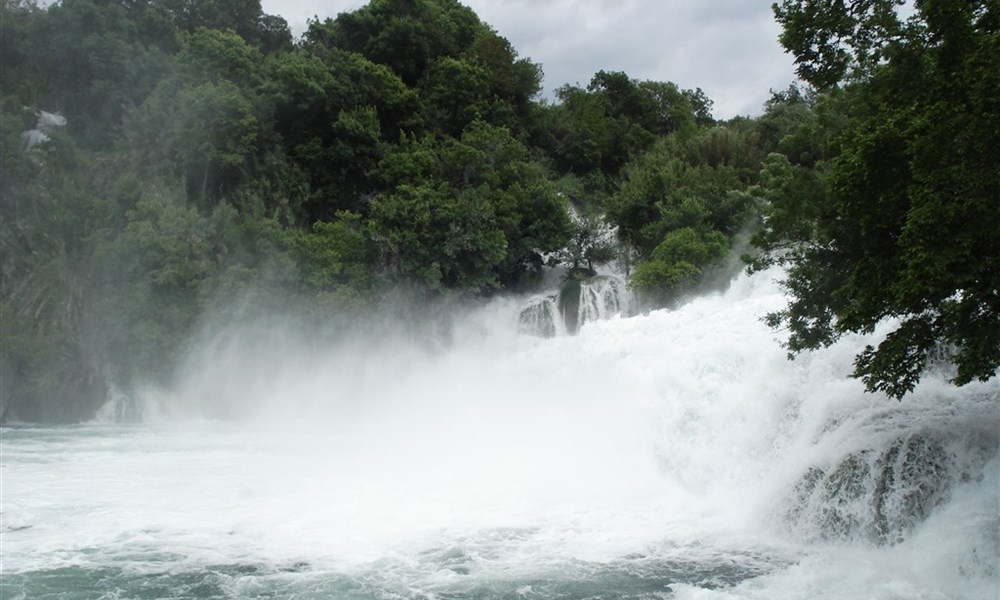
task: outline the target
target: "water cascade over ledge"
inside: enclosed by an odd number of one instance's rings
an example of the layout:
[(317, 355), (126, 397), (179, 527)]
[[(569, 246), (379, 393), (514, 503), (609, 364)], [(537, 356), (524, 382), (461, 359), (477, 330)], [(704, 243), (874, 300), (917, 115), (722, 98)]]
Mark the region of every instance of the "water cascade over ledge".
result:
[[(677, 310), (603, 321), (597, 317), (627, 312), (621, 282), (608, 278), (581, 285), (576, 336), (566, 336), (558, 298), (537, 298), (532, 305), (502, 299), (459, 320), (448, 347), (433, 351), (405, 340), (351, 341), (328, 347), (268, 325), (227, 330), (202, 342), (177, 389), (152, 391), (128, 411), (109, 406), (107, 420), (73, 427), (20, 427), (3, 429), (3, 598), (62, 598), (70, 590), (95, 589), (93, 597), (222, 598), (467, 598), (892, 599), (991, 598), (1000, 590), (1000, 385), (995, 381), (954, 388), (944, 367), (932, 373), (902, 402), (864, 393), (860, 382), (847, 378), (857, 351), (890, 331), (891, 323), (869, 337), (851, 335), (831, 347), (791, 361), (760, 317), (784, 304), (772, 272), (736, 278), (725, 293), (695, 299)], [(110, 418), (127, 414), (139, 423), (122, 424)]]
[(576, 333), (585, 323), (609, 319), (616, 316), (633, 316), (637, 311), (637, 304), (625, 278), (616, 274), (601, 274), (582, 280), (569, 278), (555, 291), (529, 299), (519, 315), (519, 332), (547, 337)]

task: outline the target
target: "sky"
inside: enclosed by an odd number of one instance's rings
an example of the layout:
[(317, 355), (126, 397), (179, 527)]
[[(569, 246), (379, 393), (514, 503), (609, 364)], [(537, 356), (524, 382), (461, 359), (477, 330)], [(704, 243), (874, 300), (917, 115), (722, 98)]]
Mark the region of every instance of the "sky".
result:
[[(771, 0), (461, 0), (514, 46), (520, 56), (541, 64), (545, 74), (544, 95), (551, 98), (553, 90), (565, 84), (586, 85), (597, 70), (623, 71), (635, 79), (673, 82), (686, 89), (701, 88), (714, 102), (715, 118), (726, 119), (740, 115), (759, 115), (772, 90), (785, 90), (795, 79), (791, 57), (784, 53), (777, 40), (780, 30), (771, 13)], [(334, 17), (341, 12), (354, 10), (366, 4), (368, 0), (261, 0), (264, 12), (284, 17), (297, 37), (305, 29), (307, 19)]]

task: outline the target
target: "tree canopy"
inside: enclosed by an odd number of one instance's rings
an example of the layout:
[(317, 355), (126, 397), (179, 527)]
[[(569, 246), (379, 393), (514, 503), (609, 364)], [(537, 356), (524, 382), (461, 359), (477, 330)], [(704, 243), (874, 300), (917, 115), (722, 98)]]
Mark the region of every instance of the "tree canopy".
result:
[(787, 287), (792, 299), (787, 309), (770, 317), (772, 322), (790, 327), (789, 349), (793, 352), (825, 345), (847, 332), (870, 332), (886, 318), (897, 323), (884, 340), (856, 357), (854, 374), (864, 379), (867, 388), (899, 397), (912, 389), (934, 356), (944, 355), (954, 367), (956, 384), (994, 377), (1000, 364), (1000, 245), (1000, 175), (995, 149), (1000, 146), (1000, 75), (994, 65), (1000, 53), (997, 4), (987, 1), (958, 2), (927, 0), (917, 3), (913, 16), (901, 20), (894, 0), (873, 0), (829, 3), (817, 0), (786, 0), (774, 9), (785, 30), (780, 40), (795, 57), (801, 77), (848, 109), (830, 154), (821, 167), (811, 171), (780, 156), (769, 160), (761, 192), (768, 200), (763, 229), (756, 239), (766, 253), (755, 261), (758, 268), (775, 262), (788, 265)]

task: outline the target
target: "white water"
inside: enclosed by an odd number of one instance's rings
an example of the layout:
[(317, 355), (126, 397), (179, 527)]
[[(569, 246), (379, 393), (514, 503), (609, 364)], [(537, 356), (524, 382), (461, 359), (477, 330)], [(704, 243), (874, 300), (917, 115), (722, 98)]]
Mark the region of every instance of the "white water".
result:
[[(724, 295), (697, 299), (679, 310), (585, 324), (577, 336), (544, 339), (516, 334), (520, 306), (498, 303), (463, 320), (449, 349), (431, 353), (400, 343), (345, 344), (335, 349), (310, 347), (269, 327), (218, 337), (193, 356), (190, 375), (178, 390), (149, 396), (141, 426), (98, 423), (72, 428), (3, 430), (2, 571), (12, 582), (2, 597), (39, 597), (30, 578), (59, 569), (119, 569), (138, 576), (214, 572), (217, 593), (190, 591), (189, 597), (574, 597), (783, 598), (994, 599), (1000, 590), (1000, 461), (996, 456), (1000, 426), (1000, 386), (996, 381), (955, 389), (933, 375), (902, 403), (862, 393), (860, 383), (846, 378), (854, 354), (869, 340), (855, 337), (791, 363), (759, 317), (784, 303), (770, 273), (738, 278)], [(796, 496), (796, 485), (811, 467), (828, 472), (852, 453), (881, 451), (895, 440), (916, 433), (937, 439), (955, 481), (929, 511), (929, 518), (893, 534), (893, 545), (877, 545), (859, 531), (829, 538), (818, 523), (831, 507), (867, 518), (854, 504)], [(225, 570), (218, 565), (255, 565), (256, 572)]]
[[(638, 312), (638, 302), (630, 290), (626, 279), (617, 274), (605, 273), (579, 283), (578, 302), (573, 302), (569, 306), (576, 306), (576, 313), (570, 319), (579, 326), (592, 322), (606, 320), (614, 317), (631, 316)], [(561, 336), (569, 333), (566, 322), (569, 315), (564, 315), (560, 309), (560, 291), (555, 291), (537, 295), (528, 299), (521, 308), (518, 324), (518, 329), (523, 333), (545, 337)]]

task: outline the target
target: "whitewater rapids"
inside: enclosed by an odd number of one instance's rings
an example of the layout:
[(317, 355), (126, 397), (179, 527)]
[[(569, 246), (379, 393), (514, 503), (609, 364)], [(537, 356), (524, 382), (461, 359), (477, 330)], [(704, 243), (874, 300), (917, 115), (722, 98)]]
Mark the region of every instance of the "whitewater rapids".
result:
[(2, 598), (394, 598), (965, 599), (997, 598), (1000, 591), (1000, 387), (996, 380), (954, 389), (942, 368), (902, 402), (864, 393), (860, 383), (847, 377), (858, 349), (880, 337), (850, 336), (832, 347), (788, 362), (777, 334), (759, 320), (785, 303), (774, 272), (736, 278), (725, 293), (695, 299), (678, 310), (586, 323), (577, 335), (544, 339), (518, 333), (519, 304), (501, 300), (460, 319), (444, 349), (390, 341), (320, 347), (269, 326), (232, 331), (204, 340), (176, 390), (149, 392), (132, 411), (141, 423), (116, 423), (121, 406), (112, 405), (94, 422), (76, 427), (5, 427), (2, 442)]

